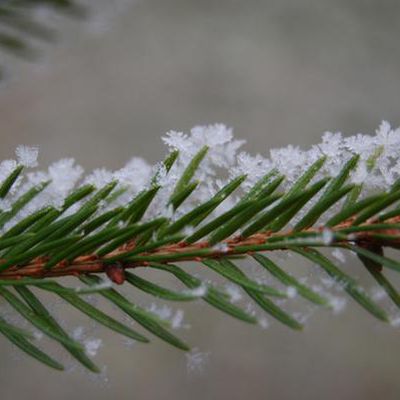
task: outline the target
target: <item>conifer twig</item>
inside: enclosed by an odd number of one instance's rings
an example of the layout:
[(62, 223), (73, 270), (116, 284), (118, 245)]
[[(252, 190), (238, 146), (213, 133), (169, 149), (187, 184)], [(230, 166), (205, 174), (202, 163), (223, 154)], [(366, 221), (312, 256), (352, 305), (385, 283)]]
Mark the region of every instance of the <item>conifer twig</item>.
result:
[[(117, 290), (118, 285), (130, 285), (160, 301), (186, 302), (201, 298), (211, 306), (246, 323), (265, 325), (265, 317), (259, 317), (260, 310), (291, 329), (302, 330), (302, 320), (294, 317), (286, 306), (300, 297), (318, 307), (339, 310), (342, 303), (336, 299), (346, 293), (363, 309), (379, 321), (393, 323), (397, 318), (392, 309), (375, 298), (338, 263), (344, 261), (345, 253), (356, 255), (379, 289), (400, 310), (400, 294), (385, 272), (389, 269), (400, 273), (400, 262), (385, 254), (385, 248), (400, 249), (400, 132), (383, 123), (375, 135), (343, 138), (340, 134), (325, 134), (321, 143), (306, 151), (291, 147), (271, 151), (269, 159), (237, 151), (244, 142), (234, 139), (231, 131), (222, 125), (193, 128), (189, 135), (170, 131), (163, 139), (171, 149), (165, 160), (153, 167), (140, 158), (134, 158), (118, 171), (97, 170), (83, 179), (83, 170), (71, 159), (60, 160), (46, 170), (24, 174), (25, 169), (37, 166), (38, 149), (19, 145), (16, 152), (17, 159), (0, 162), (0, 295), (15, 311), (44, 334), (61, 344), (79, 362), (94, 373), (99, 370), (88, 357), (99, 342), (79, 342), (66, 333), (40, 300), (40, 291), (59, 297), (91, 319), (118, 333), (140, 342), (149, 342), (147, 336), (122, 323), (85, 300), (87, 294), (100, 296), (120, 309), (146, 331), (180, 350), (188, 351), (190, 347), (170, 330), (180, 326), (183, 311), (168, 311), (169, 319), (152, 305), (150, 309), (138, 305)], [(0, 316), (0, 333), (26, 353), (52, 368), (62, 369), (61, 364), (35, 345), (30, 334)], [(276, 251), (296, 255), (318, 266), (317, 283), (284, 270), (274, 258)], [(149, 280), (145, 271), (150, 269), (174, 276), (186, 289), (170, 289)], [(193, 268), (183, 268), (189, 261), (219, 275), (228, 283), (222, 287), (193, 274)], [(238, 265), (242, 259), (254, 261), (263, 274), (262, 279)], [(259, 308), (257, 313), (250, 312), (234, 301), (246, 295)], [(60, 277), (75, 277), (82, 285), (64, 286)], [(137, 267), (145, 267), (143, 277), (135, 272)], [(325, 285), (327, 274), (331, 283)], [(325, 255), (330, 249), (332, 257)]]

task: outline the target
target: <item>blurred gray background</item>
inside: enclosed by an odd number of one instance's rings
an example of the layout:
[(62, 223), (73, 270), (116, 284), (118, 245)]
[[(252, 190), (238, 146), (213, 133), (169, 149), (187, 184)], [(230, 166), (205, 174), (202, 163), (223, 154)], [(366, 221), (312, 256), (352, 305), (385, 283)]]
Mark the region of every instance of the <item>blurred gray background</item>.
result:
[[(400, 1), (331, 1), (177, 0), (88, 1), (93, 16), (85, 23), (63, 19), (56, 20), (61, 39), (59, 45), (44, 47), (44, 55), (35, 63), (14, 62), (11, 79), (0, 88), (1, 158), (9, 158), (18, 144), (35, 144), (41, 147), (40, 163), (46, 164), (61, 157), (72, 156), (88, 170), (101, 166), (117, 168), (133, 155), (140, 155), (155, 163), (166, 152), (159, 137), (168, 130), (188, 130), (192, 125), (222, 122), (234, 127), (236, 136), (247, 140), (246, 151), (265, 153), (272, 147), (294, 144), (306, 147), (316, 142), (325, 129), (349, 134), (373, 132), (383, 118), (399, 125), (400, 61), (399, 36)], [(23, 356), (1, 339), (0, 387), (2, 400), (27, 399), (199, 399), (399, 399), (400, 393), (398, 350), (399, 330), (378, 324), (356, 306), (348, 306), (343, 314), (335, 317), (321, 311), (314, 316), (303, 333), (294, 333), (274, 322), (267, 331), (248, 327), (205, 306), (191, 305), (187, 314), (193, 329), (179, 333), (210, 356), (203, 373), (188, 374), (184, 355), (159, 343), (127, 347), (122, 339), (99, 328), (95, 333), (106, 341), (95, 361), (107, 366), (108, 382), (102, 377), (94, 379), (78, 368), (63, 374), (53, 372)], [(80, 324), (79, 316), (62, 314), (71, 326)]]

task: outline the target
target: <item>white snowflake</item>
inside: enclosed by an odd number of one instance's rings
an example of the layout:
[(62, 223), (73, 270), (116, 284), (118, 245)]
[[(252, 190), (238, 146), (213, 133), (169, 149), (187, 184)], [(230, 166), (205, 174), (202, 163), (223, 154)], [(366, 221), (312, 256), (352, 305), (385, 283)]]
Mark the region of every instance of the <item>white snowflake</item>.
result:
[(225, 285), (225, 290), (229, 296), (232, 303), (235, 303), (241, 300), (243, 296), (242, 295), (240, 288), (237, 285), (233, 284), (229, 284)]
[(18, 163), (26, 167), (36, 167), (38, 164), (37, 160), (39, 151), (40, 150), (36, 147), (32, 147), (21, 145), (19, 146), (18, 146), (16, 150), (16, 154), (18, 161)]
[(92, 357), (96, 356), (98, 351), (102, 345), (102, 340), (98, 338), (91, 338), (84, 340), (83, 344), (84, 344), (85, 351), (88, 356)]
[(333, 310), (334, 314), (338, 314), (344, 311), (347, 302), (346, 298), (342, 297), (332, 296), (333, 295), (329, 296), (329, 303)]
[(194, 348), (189, 352), (185, 353), (186, 359), (187, 370), (189, 374), (197, 373), (201, 373), (204, 372), (205, 367), (208, 361), (209, 361), (210, 353), (208, 352), (200, 352), (198, 348)]

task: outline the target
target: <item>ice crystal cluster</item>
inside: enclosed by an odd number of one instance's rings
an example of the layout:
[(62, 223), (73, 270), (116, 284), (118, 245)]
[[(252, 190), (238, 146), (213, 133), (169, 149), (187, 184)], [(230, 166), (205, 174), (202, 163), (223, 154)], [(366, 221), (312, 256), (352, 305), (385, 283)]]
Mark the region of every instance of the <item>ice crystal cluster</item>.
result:
[[(275, 169), (286, 177), (280, 189), (287, 190), (307, 168), (324, 154), (327, 158), (325, 164), (314, 178), (314, 182), (326, 176), (336, 176), (344, 164), (355, 154), (359, 154), (360, 161), (350, 177), (350, 183), (363, 183), (363, 196), (386, 189), (400, 177), (400, 130), (391, 128), (388, 122), (382, 122), (374, 135), (359, 134), (343, 138), (341, 133), (326, 132), (322, 137), (322, 142), (306, 150), (293, 146), (270, 150), (269, 156), (259, 155), (252, 155), (240, 150), (246, 141), (234, 138), (232, 130), (221, 124), (194, 127), (189, 133), (170, 131), (162, 139), (170, 150), (179, 150), (180, 156), (167, 175), (162, 163), (152, 166), (144, 159), (135, 157), (128, 161), (126, 165), (117, 171), (110, 171), (102, 167), (85, 176), (84, 171), (72, 158), (61, 159), (49, 166), (47, 170), (30, 172), (13, 186), (11, 196), (1, 202), (0, 209), (6, 211), (14, 199), (41, 182), (50, 182), (47, 187), (3, 228), (8, 229), (21, 219), (47, 205), (61, 207), (66, 195), (75, 188), (88, 183), (100, 188), (116, 179), (124, 193), (111, 202), (104, 202), (101, 212), (119, 205), (124, 205), (134, 196), (154, 183), (153, 178), (156, 174), (157, 182), (161, 187), (145, 216), (148, 219), (160, 216), (167, 216), (173, 220), (178, 218), (197, 205), (207, 200), (234, 177), (244, 174), (247, 176), (241, 190), (246, 191), (256, 183), (267, 171)], [(169, 200), (173, 189), (189, 162), (202, 146), (208, 146), (209, 150), (193, 178), (200, 183), (189, 198), (174, 212)], [(5, 160), (0, 165), (0, 181), (4, 180), (18, 164), (28, 167), (36, 167), (38, 152), (36, 147), (19, 146), (16, 151), (17, 160)], [(243, 194), (239, 192), (235, 196), (231, 196), (220, 205), (210, 216), (211, 218), (231, 208)], [(315, 197), (296, 218), (300, 218), (319, 197)], [(72, 213), (80, 207), (78, 203), (67, 212)], [(329, 240), (329, 232), (325, 232), (323, 240)]]

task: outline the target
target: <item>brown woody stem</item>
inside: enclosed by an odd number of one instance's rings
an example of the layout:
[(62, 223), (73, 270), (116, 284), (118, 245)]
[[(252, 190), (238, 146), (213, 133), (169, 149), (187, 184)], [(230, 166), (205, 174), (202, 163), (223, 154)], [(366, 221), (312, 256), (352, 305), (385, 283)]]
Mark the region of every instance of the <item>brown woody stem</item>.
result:
[[(135, 261), (122, 261), (118, 264), (125, 268), (135, 268), (141, 266), (148, 266), (150, 261), (157, 258), (162, 262), (197, 261), (207, 258), (216, 258), (236, 255), (237, 256), (249, 254), (253, 251), (284, 250), (289, 247), (283, 243), (275, 248), (262, 248), (268, 243), (272, 243), (271, 238), (289, 238), (294, 231), (287, 231), (278, 233), (266, 232), (258, 233), (246, 238), (237, 236), (222, 243), (225, 247), (224, 251), (217, 247), (209, 247), (207, 240), (190, 245), (183, 242), (175, 244), (163, 246), (151, 252), (138, 254)], [(104, 257), (100, 258), (96, 254), (91, 254), (78, 257), (71, 262), (62, 261), (50, 269), (45, 269), (48, 257), (39, 257), (24, 265), (13, 266), (0, 273), (0, 279), (18, 279), (26, 277), (37, 278), (69, 276), (78, 276), (82, 274), (97, 273), (104, 273), (112, 263), (111, 257), (119, 256), (132, 250), (134, 243), (129, 243)], [(340, 239), (328, 245), (343, 245), (354, 243), (364, 247), (368, 246), (377, 247), (390, 246), (400, 248), (400, 229), (373, 230), (374, 221), (369, 221), (364, 225), (372, 230), (354, 232), (346, 239)], [(344, 228), (352, 227), (352, 221), (349, 220), (331, 229), (333, 233), (338, 233)], [(303, 232), (314, 233), (321, 233), (325, 227), (307, 229)], [(385, 223), (398, 223), (398, 216)]]

